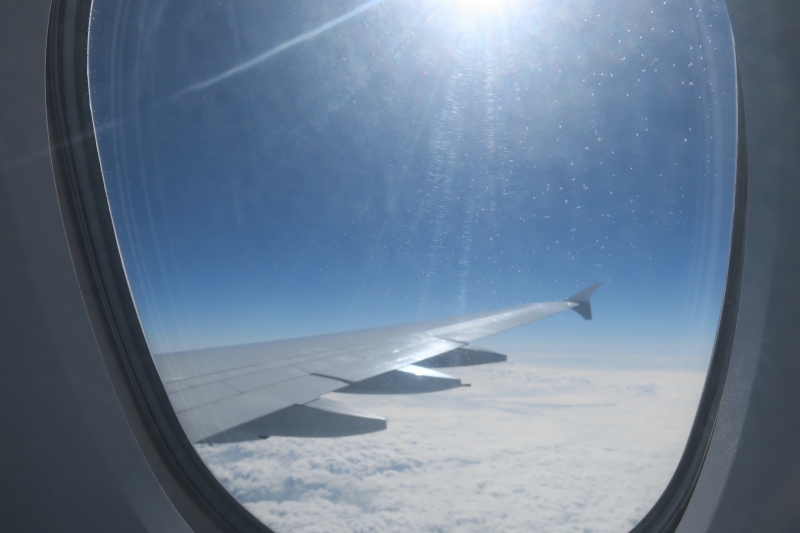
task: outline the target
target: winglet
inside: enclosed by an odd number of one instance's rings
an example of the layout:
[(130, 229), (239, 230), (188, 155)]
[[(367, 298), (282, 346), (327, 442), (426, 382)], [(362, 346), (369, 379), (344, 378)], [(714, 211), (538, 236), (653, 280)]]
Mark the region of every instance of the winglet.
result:
[(566, 301), (572, 302), (577, 304), (577, 306), (571, 308), (587, 320), (591, 320), (592, 316), (590, 298), (601, 284), (602, 283), (595, 283), (587, 288), (567, 298)]

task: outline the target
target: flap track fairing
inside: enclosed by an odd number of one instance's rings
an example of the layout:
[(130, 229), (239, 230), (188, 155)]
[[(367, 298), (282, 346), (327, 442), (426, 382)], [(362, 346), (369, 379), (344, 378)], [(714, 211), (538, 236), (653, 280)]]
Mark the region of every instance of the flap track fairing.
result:
[(441, 368), (470, 366), (501, 362), (507, 361), (507, 356), (493, 351), (482, 349), (461, 347), (416, 363), (417, 366), (428, 368)]
[(410, 394), (442, 391), (462, 386), (459, 379), (431, 369), (413, 365), (408, 366), (394, 370), (357, 382), (336, 391), (343, 393), (366, 394)]
[(303, 405), (292, 405), (210, 437), (200, 442), (209, 444), (239, 442), (262, 439), (272, 436), (297, 437), (343, 437), (380, 431), (386, 429), (386, 419), (374, 414), (349, 407), (341, 403), (326, 399), (318, 399)]

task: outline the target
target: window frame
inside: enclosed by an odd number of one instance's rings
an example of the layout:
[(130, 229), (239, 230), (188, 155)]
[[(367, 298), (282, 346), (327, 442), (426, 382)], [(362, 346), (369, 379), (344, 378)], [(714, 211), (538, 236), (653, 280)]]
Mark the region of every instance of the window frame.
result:
[[(143, 429), (135, 434), (139, 443), (147, 442), (152, 450), (148, 460), (158, 463), (162, 479), (172, 479), (171, 491), (183, 491), (194, 504), (185, 504), (181, 515), (190, 516), (189, 524), (203, 522), (192, 514), (199, 513), (221, 530), (245, 532), (267, 532), (271, 531), (233, 498), (206, 467), (183, 432), (163, 387), (140, 325), (118, 248), (100, 164), (89, 101), (88, 58), (88, 35), (92, 0), (54, 0), (52, 4), (46, 54), (46, 86), (48, 119), (59, 203), (71, 253), (96, 335), (101, 339), (102, 352), (106, 365), (119, 369), (115, 385), (118, 395), (128, 397), (126, 416), (141, 419)], [(742, 90), (737, 66), (737, 140), (733, 224), (727, 277), (718, 330), (698, 409), (677, 469), (663, 493), (652, 508), (633, 529), (635, 533), (676, 531), (699, 478), (714, 430), (735, 336), (743, 271), (748, 182), (747, 175), (747, 148)], [(181, 498), (168, 492), (174, 502)]]
[(143, 423), (134, 429), (137, 441), (150, 451), (148, 459), (162, 484), (173, 503), (183, 501), (181, 515), (194, 530), (203, 530), (212, 525), (212, 530), (248, 533), (273, 533), (270, 529), (250, 513), (228, 493), (205, 465), (184, 433), (174, 412), (149, 351), (132, 297), (117, 243), (100, 164), (89, 99), (88, 60), (88, 42), (92, 0), (53, 0), (51, 8), (46, 51), (46, 87), (48, 122), (56, 182), (62, 217), (83, 296), (89, 310), (106, 366), (119, 370), (114, 384), (119, 396), (128, 397), (126, 415)]

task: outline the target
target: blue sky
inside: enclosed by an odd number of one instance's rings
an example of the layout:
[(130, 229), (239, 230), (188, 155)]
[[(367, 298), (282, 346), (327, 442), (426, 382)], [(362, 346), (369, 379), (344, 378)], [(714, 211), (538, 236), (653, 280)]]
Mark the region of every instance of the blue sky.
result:
[[(605, 284), (595, 295), (595, 320), (585, 324), (576, 314), (560, 315), (480, 343), (518, 354), (626, 355), (672, 358), (677, 366), (704, 366), (715, 334), (728, 254), (735, 150), (735, 95), (732, 41), (723, 4), (709, 1), (535, 2), (520, 0), (469, 2), (385, 0), (299, 43), (285, 45), (364, 4), (338, 1), (258, 2), (141, 2), (122, 10), (106, 0), (95, 0), (90, 53), (92, 103), (109, 198), (132, 290), (153, 352), (241, 343), (387, 325), (565, 297), (598, 280)], [(281, 51), (247, 69), (198, 89), (191, 89), (283, 44)]]

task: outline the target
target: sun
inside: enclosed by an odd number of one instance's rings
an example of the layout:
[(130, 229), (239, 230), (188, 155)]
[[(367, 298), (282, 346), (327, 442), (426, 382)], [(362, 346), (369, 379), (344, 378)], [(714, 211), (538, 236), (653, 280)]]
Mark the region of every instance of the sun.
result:
[(514, 9), (520, 0), (433, 0), (446, 19), (454, 26), (464, 29), (480, 26), (484, 23), (501, 20), (507, 16), (510, 11)]
[(472, 16), (492, 16), (500, 13), (504, 11), (513, 3), (513, 0), (455, 0), (456, 4), (467, 13)]

